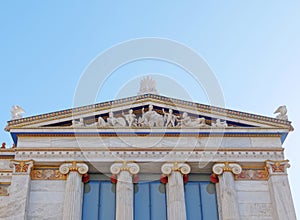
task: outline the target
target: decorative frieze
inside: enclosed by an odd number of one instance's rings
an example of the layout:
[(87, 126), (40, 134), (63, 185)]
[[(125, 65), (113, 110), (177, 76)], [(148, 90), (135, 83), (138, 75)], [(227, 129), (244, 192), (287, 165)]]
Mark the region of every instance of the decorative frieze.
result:
[(67, 179), (67, 175), (66, 174), (62, 174), (59, 170), (58, 167), (51, 167), (47, 168), (35, 168), (31, 173), (31, 179), (34, 180), (65, 180)]
[(243, 169), (240, 174), (238, 174), (234, 176), (235, 180), (264, 180), (264, 181), (269, 179), (269, 174), (267, 169), (251, 168), (243, 168)]

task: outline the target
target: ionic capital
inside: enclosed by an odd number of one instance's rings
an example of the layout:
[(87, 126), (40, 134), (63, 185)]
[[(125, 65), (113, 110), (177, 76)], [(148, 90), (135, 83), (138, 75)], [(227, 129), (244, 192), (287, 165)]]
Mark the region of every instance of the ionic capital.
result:
[(77, 172), (82, 175), (88, 172), (88, 166), (84, 163), (78, 163), (74, 161), (73, 162), (65, 163), (60, 165), (59, 170), (62, 174), (68, 174), (68, 173), (73, 171)]
[(168, 175), (172, 173), (173, 172), (180, 172), (182, 174), (189, 174), (191, 170), (190, 166), (188, 164), (184, 163), (181, 163), (176, 162), (172, 163), (166, 163), (162, 165), (161, 170), (163, 174)]
[(277, 161), (267, 160), (266, 163), (266, 168), (267, 168), (270, 175), (278, 175), (287, 174), (287, 168), (289, 168), (290, 167), (289, 160), (285, 160)]
[(138, 173), (140, 169), (139, 165), (133, 162), (127, 162), (123, 161), (125, 162), (118, 162), (111, 165), (110, 169), (111, 173), (116, 175), (118, 174), (122, 171), (127, 171), (131, 174), (134, 175)]
[(223, 163), (217, 163), (213, 166), (212, 170), (214, 174), (219, 175), (220, 175), (224, 172), (231, 172), (236, 175), (241, 173), (242, 172), (242, 168), (239, 164), (235, 163), (232, 163), (227, 162)]
[(16, 174), (28, 174), (30, 173), (32, 168), (33, 168), (34, 161), (32, 160), (11, 160), (9, 164), (10, 167), (13, 168), (13, 173)]

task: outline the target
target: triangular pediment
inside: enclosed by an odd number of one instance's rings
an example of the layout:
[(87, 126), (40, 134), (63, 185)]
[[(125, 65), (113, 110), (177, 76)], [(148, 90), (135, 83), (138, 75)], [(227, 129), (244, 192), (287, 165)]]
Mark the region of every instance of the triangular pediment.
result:
[(148, 94), (126, 98), (70, 109), (9, 121), (6, 129), (9, 130), (15, 128), (70, 128), (74, 127), (87, 128), (109, 128), (113, 127), (132, 128), (175, 128), (237, 128), (278, 128), (292, 130), (291, 122), (283, 120), (236, 111), (177, 99), (170, 98), (158, 95)]

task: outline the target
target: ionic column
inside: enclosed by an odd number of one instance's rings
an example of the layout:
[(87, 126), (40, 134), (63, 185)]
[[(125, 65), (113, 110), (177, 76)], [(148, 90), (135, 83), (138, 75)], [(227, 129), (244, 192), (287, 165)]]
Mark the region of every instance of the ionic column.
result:
[(185, 163), (180, 163), (174, 162), (176, 163), (165, 163), (161, 168), (162, 173), (166, 175), (168, 175), (168, 183), (166, 184), (167, 200), (167, 206), (168, 220), (185, 220), (186, 218), (186, 211), (185, 200), (184, 191), (183, 174), (189, 174), (191, 169), (189, 165)]
[(68, 174), (67, 180), (66, 183), (65, 196), (63, 214), (63, 220), (77, 220), (81, 219), (82, 213), (82, 202), (83, 190), (82, 175), (88, 172), (88, 166), (84, 163), (71, 162), (69, 163), (65, 163), (60, 166), (59, 171), (63, 174)]
[(138, 164), (130, 162), (124, 162), (122, 163), (114, 163), (110, 168), (111, 173), (115, 175), (117, 175), (116, 194), (116, 220), (133, 220), (134, 216), (133, 206), (133, 188), (132, 175), (134, 175), (138, 173), (140, 169), (138, 165)]
[(1, 213), (0, 216), (1, 219), (15, 219), (26, 220), (27, 218), (28, 205), (30, 192), (30, 181), (31, 183), (30, 173), (33, 166), (33, 160), (26, 161), (18, 160), (11, 160), (10, 166), (13, 170), (11, 182), (11, 186), (9, 188), (9, 203), (5, 212)]
[(240, 218), (238, 201), (237, 200), (237, 195), (235, 187), (234, 174), (236, 175), (241, 173), (242, 169), (240, 165), (235, 163), (230, 163), (227, 162), (223, 163), (218, 163), (214, 165), (212, 169), (213, 173), (219, 176), (219, 183), (217, 183), (218, 201), (220, 204), (219, 208), (220, 216), (221, 216), (223, 220), (239, 220)]
[(287, 175), (287, 170), (290, 166), (287, 159), (283, 161), (266, 161), (266, 166), (269, 172), (269, 178), (268, 183), (269, 185), (270, 195), (273, 207), (273, 218), (277, 220), (286, 219), (292, 220), (296, 220), (296, 216), (295, 212), (291, 193)]

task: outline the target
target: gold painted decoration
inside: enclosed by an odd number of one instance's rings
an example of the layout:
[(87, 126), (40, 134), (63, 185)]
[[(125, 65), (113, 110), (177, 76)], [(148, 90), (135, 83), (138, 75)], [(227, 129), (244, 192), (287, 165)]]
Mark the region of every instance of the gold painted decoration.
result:
[(88, 165), (87, 165), (84, 163), (73, 161), (71, 162), (69, 162), (61, 164), (59, 168), (59, 172), (65, 175), (66, 175), (70, 172), (77, 172), (82, 175), (88, 172)]
[(272, 171), (275, 172), (284, 172), (285, 166), (285, 164), (281, 164), (280, 162), (276, 162), (273, 164), (271, 164)]
[(243, 169), (241, 173), (237, 175), (235, 175), (235, 180), (268, 180), (269, 176), (268, 171), (265, 169)]
[(10, 163), (10, 167), (13, 168), (13, 173), (16, 174), (29, 174), (33, 166), (33, 160), (11, 160)]
[(288, 160), (280, 160), (276, 161), (272, 160), (268, 160), (264, 163), (266, 163), (266, 169), (268, 169), (270, 175), (282, 175), (282, 174), (286, 175), (287, 173), (287, 168), (291, 167)]
[(9, 189), (10, 184), (8, 183), (0, 183), (0, 196), (8, 196), (9, 194), (8, 187)]
[(40, 168), (34, 169), (31, 173), (31, 179), (34, 180), (66, 180), (66, 175), (60, 173), (58, 167), (54, 167), (56, 168)]

